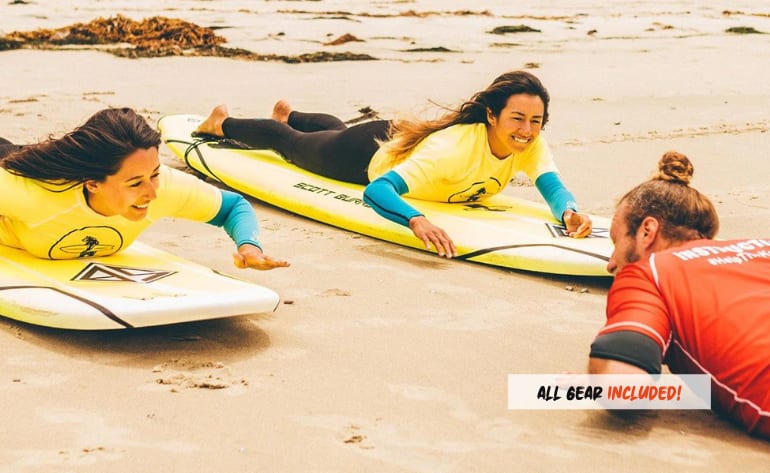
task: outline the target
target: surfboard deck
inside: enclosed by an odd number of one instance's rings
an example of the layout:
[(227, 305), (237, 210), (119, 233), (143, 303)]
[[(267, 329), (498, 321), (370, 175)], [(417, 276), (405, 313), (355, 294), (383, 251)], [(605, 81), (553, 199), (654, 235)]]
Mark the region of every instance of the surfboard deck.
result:
[(48, 260), (34, 257), (25, 251), (0, 245), (0, 316), (37, 325), (63, 329), (100, 330), (136, 328), (275, 311), (280, 298), (273, 290), (239, 279), (218, 273), (211, 269), (139, 242), (135, 242), (118, 254), (106, 257), (65, 260)]
[[(354, 232), (417, 249), (427, 250), (409, 229), (380, 217), (363, 200), (363, 186), (326, 178), (304, 170), (288, 162), (271, 150), (241, 149), (226, 140), (215, 140), (191, 136), (205, 117), (186, 114), (162, 116), (158, 124), (164, 143), (192, 169), (233, 189), (293, 213)], [(481, 201), (462, 203), (430, 202), (407, 198), (408, 202), (451, 236), (459, 252), (459, 259), (508, 268), (565, 275), (610, 277), (605, 268), (613, 247), (607, 235), (610, 221), (606, 218), (592, 215), (594, 230), (590, 237), (582, 239), (570, 238), (561, 224), (552, 217), (546, 203), (539, 203), (500, 193)]]

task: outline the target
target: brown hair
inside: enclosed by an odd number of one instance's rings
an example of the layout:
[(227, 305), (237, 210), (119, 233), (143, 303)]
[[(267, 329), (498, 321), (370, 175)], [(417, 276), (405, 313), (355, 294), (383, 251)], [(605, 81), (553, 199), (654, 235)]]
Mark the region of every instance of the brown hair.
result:
[(391, 164), (396, 164), (404, 160), (417, 145), (430, 134), (457, 124), (487, 123), (487, 108), (491, 111), (494, 116), (498, 117), (506, 105), (509, 98), (514, 95), (525, 94), (540, 97), (544, 105), (544, 111), (542, 121), (542, 128), (547, 123), (550, 98), (548, 91), (537, 77), (527, 71), (511, 71), (498, 76), (486, 89), (475, 94), (458, 108), (450, 111), (436, 120), (393, 120), (391, 127), (390, 134), (393, 138), (380, 146), (387, 147), (393, 159)]
[(129, 108), (103, 109), (93, 115), (81, 126), (57, 139), (51, 138), (37, 144), (24, 146), (20, 149), (7, 155), (0, 161), (0, 165), (11, 173), (50, 184), (66, 186), (64, 190), (89, 180), (103, 181), (108, 176), (117, 173), (126, 157), (139, 149), (147, 149), (160, 146), (160, 134), (150, 126), (145, 119)]
[(704, 195), (689, 185), (694, 173), (694, 167), (686, 155), (673, 151), (669, 151), (663, 155), (658, 164), (658, 171), (647, 181), (639, 185), (624, 195), (617, 205), (627, 205), (626, 224), (630, 235), (635, 235), (645, 217), (650, 216), (656, 218), (661, 223), (661, 235), (668, 240), (681, 242), (704, 238), (712, 238), (717, 234), (719, 227), (719, 220), (712, 202)]

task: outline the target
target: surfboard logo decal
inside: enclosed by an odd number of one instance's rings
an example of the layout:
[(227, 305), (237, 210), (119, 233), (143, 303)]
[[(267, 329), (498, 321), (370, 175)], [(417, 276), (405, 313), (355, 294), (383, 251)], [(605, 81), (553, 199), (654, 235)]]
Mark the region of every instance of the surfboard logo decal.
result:
[(305, 182), (298, 182), (291, 187), (299, 189), (320, 195), (356, 205), (359, 205), (367, 208), (370, 206), (360, 197), (352, 196), (316, 185)]
[[(546, 223), (546, 226), (554, 238), (558, 238), (563, 237), (570, 238), (565, 226), (561, 224)], [(609, 238), (609, 229), (600, 227), (592, 227), (592, 233), (586, 238)]]
[(136, 268), (104, 264), (100, 263), (90, 263), (71, 280), (74, 281), (122, 282), (132, 282), (144, 284), (153, 282), (176, 273), (176, 271), (159, 270), (140, 268)]

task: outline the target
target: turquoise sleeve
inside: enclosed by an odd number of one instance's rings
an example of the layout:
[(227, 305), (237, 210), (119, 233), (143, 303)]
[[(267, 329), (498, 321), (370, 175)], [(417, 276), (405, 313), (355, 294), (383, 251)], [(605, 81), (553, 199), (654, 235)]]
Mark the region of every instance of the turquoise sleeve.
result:
[(554, 172), (546, 172), (538, 177), (535, 183), (537, 188), (549, 206), (552, 214), (557, 220), (562, 221), (563, 214), (568, 209), (578, 212), (578, 208), (574, 197), (570, 191), (565, 187), (558, 174)]
[(258, 235), (259, 231), (257, 219), (253, 209), (249, 202), (242, 195), (226, 190), (221, 190), (222, 198), (222, 204), (216, 216), (207, 223), (223, 228), (233, 241), (239, 246), (246, 243), (253, 244), (261, 249), (258, 239)]
[(403, 200), (400, 196), (408, 192), (408, 186), (400, 175), (391, 170), (376, 179), (366, 186), (363, 196), (364, 202), (368, 204), (374, 211), (383, 217), (394, 222), (408, 227), (410, 218), (422, 215), (422, 213), (412, 207)]

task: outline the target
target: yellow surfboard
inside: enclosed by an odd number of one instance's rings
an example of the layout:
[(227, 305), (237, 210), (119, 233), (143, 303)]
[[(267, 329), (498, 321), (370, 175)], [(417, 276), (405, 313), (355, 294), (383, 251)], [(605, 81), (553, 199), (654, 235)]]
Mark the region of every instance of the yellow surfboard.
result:
[[(329, 179), (301, 169), (269, 150), (241, 149), (227, 142), (193, 137), (192, 133), (203, 120), (202, 116), (178, 114), (161, 117), (158, 124), (165, 144), (192, 169), (243, 193), (291, 212), (325, 223), (358, 233), (410, 247), (425, 250), (423, 243), (407, 228), (380, 217), (363, 200), (363, 186)], [(589, 238), (575, 239), (566, 235), (564, 227), (552, 217), (546, 205), (500, 193), (484, 200), (470, 203), (444, 203), (407, 199), (408, 203), (423, 213), (436, 225), (443, 228), (454, 240), (460, 259), (508, 268), (567, 275), (608, 276), (606, 265), (613, 248), (608, 236), (609, 220), (599, 216), (592, 216), (595, 231)]]
[(64, 329), (97, 330), (135, 328), (275, 311), (280, 297), (270, 289), (218, 273), (209, 268), (189, 261), (139, 242), (135, 242), (119, 254), (106, 257), (59, 260), (48, 260), (35, 257), (25, 251), (0, 245), (0, 315), (9, 318), (33, 324)]

